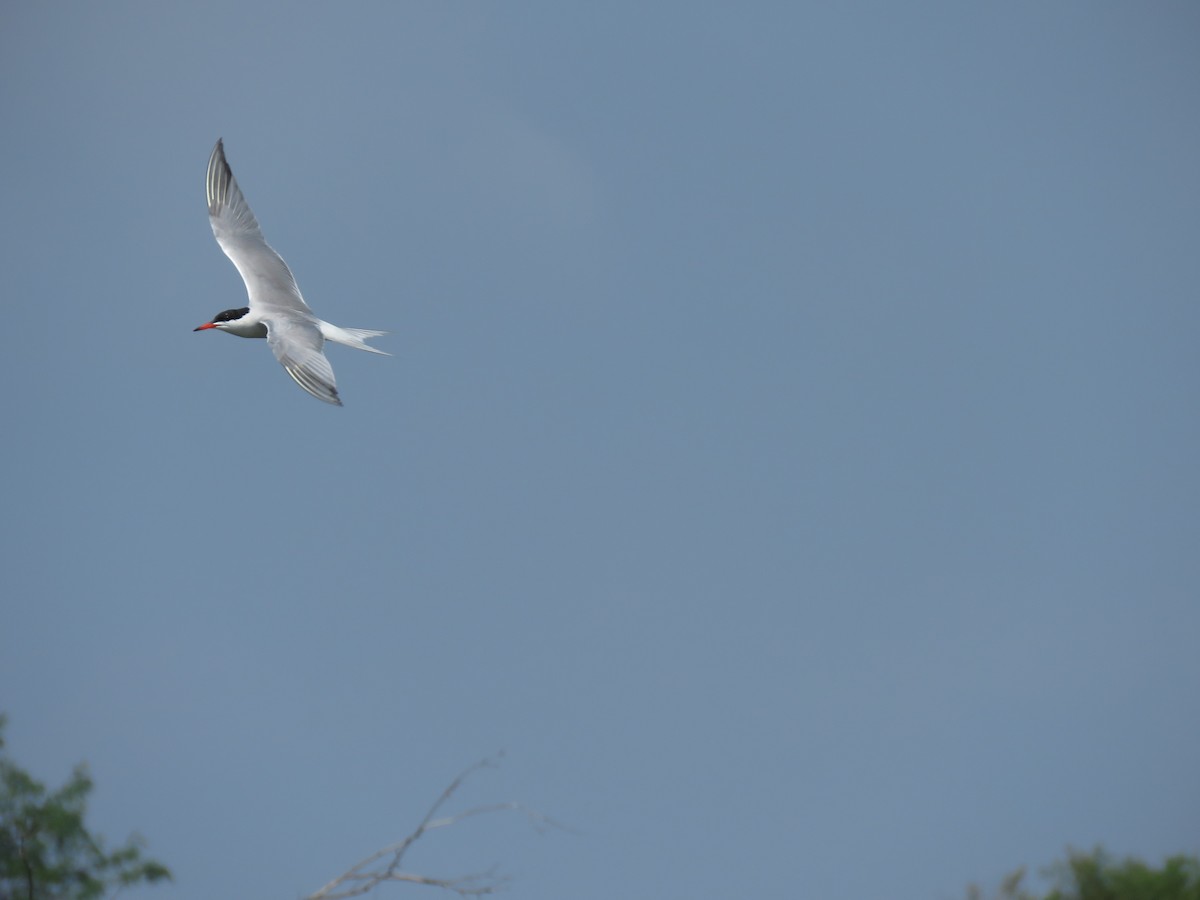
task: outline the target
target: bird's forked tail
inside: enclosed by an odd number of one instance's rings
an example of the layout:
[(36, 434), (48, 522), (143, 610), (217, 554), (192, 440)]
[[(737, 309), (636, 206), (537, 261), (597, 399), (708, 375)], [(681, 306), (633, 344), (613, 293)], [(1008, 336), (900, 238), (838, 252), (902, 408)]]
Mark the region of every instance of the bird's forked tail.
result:
[(392, 355), (365, 344), (365, 339), (386, 334), (388, 332), (381, 331), (351, 328), (343, 328), (321, 320), (319, 329), (326, 340), (341, 344), (356, 349), (383, 355)]

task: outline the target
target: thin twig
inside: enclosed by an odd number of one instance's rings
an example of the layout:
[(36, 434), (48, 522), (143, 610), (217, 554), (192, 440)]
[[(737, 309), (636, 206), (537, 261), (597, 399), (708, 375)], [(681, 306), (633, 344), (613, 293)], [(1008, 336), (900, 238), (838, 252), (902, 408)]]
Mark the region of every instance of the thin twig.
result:
[(366, 894), (384, 882), (391, 881), (426, 885), (451, 891), (465, 898), (486, 895), (501, 889), (510, 880), (492, 870), (454, 878), (442, 879), (401, 871), (400, 867), (405, 854), (417, 840), (430, 831), (451, 826), (465, 819), (480, 815), (508, 811), (523, 812), (539, 831), (551, 827), (567, 829), (542, 814), (514, 802), (500, 803), (474, 807), (456, 814), (435, 818), (468, 777), (480, 769), (495, 767), (502, 753), (478, 762), (461, 772), (442, 793), (415, 829), (401, 840), (377, 851), (359, 862), (304, 900), (341, 900)]

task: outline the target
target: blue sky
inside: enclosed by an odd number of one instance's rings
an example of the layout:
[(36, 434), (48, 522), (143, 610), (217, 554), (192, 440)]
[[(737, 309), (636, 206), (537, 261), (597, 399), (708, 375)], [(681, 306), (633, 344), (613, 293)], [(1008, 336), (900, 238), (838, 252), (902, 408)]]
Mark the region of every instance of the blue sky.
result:
[[(1197, 290), (1200, 279), (1200, 12), (1192, 4), (476, 4), (110, 4), (8, 4), (0, 17), (0, 159), (9, 181), (0, 234), (7, 325), (0, 693), (13, 757), (54, 783), (84, 759), (98, 782), (92, 822), (114, 841), (137, 829), (177, 878), (146, 897), (300, 897), (410, 828), (456, 771), (503, 748), (505, 764), (470, 781), (461, 805), (518, 799), (578, 830), (538, 835), (517, 819), (476, 820), (436, 836), (409, 858), (412, 870), (450, 876), (501, 864), (519, 897), (961, 897), (964, 886), (1096, 844), (1149, 857), (1199, 849), (1200, 667)], [(342, 326), (384, 329), (388, 359), (331, 347), (345, 409), (328, 408), (297, 389), (261, 343), (191, 329), (244, 299), (242, 283), (211, 237), (203, 194), (204, 165), (218, 136), (268, 239), (290, 264), (315, 313)]]

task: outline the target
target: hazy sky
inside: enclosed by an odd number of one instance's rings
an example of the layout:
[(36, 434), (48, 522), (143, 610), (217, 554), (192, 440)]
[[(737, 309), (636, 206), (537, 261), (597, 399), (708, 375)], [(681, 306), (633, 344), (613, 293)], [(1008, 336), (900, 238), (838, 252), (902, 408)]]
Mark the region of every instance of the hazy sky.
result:
[[(1191, 3), (542, 4), (535, 3), (6, 4), (0, 14), (0, 161), (7, 180), (0, 238), (5, 317), (0, 692), (13, 757), (55, 784), (86, 759), (97, 782), (92, 822), (114, 842), (137, 829), (177, 878), (147, 898), (297, 898), (410, 829), (456, 771), (503, 748), (505, 764), (470, 781), (459, 805), (518, 799), (577, 829), (540, 835), (515, 817), (478, 820), (432, 837), (408, 861), (416, 871), (449, 876), (499, 865), (525, 898), (947, 898), (1094, 843), (1151, 858), (1200, 850), (1200, 506), (1197, 335), (1200, 325), (1200, 8)], [(202, 179), (218, 136), (270, 243), (289, 261), (315, 313), (340, 325), (389, 330), (386, 358), (330, 347), (345, 409), (320, 404), (289, 381), (263, 342), (191, 330), (246, 295), (209, 231)]]

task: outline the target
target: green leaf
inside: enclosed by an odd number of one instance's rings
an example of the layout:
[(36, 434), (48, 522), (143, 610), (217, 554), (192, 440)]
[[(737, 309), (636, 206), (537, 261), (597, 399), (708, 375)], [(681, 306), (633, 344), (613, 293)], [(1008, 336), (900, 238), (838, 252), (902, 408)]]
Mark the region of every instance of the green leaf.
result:
[(105, 853), (103, 838), (90, 832), (85, 825), (87, 799), (94, 785), (85, 765), (77, 765), (64, 785), (52, 793), (3, 754), (6, 717), (0, 713), (0, 897), (27, 900), (97, 900), (122, 887), (171, 879), (170, 870), (160, 862), (142, 859), (142, 840), (135, 836), (111, 853)]

